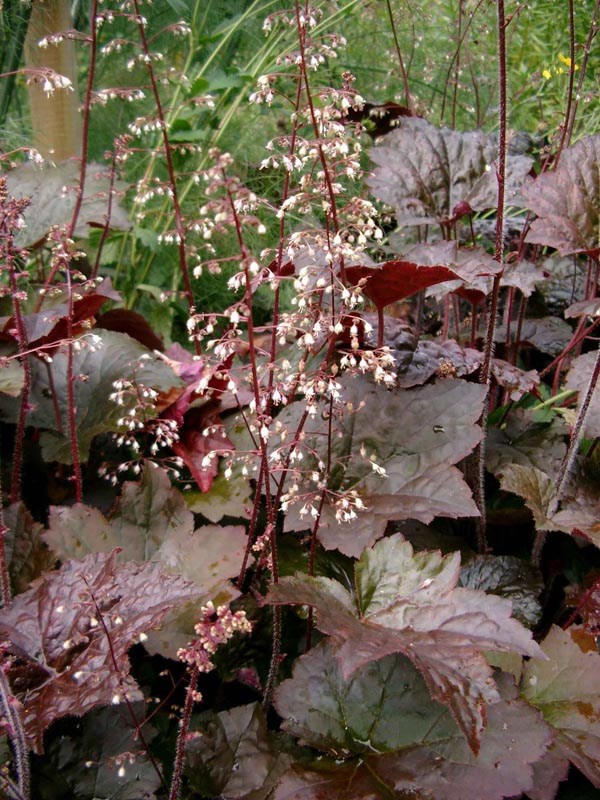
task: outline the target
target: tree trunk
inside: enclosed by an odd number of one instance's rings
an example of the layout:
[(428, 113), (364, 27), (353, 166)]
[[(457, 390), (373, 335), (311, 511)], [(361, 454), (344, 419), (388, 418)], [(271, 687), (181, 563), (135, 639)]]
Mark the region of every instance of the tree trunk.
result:
[(49, 97), (43, 88), (44, 82), (32, 82), (28, 87), (28, 92), (33, 134), (33, 145), (44, 158), (58, 162), (80, 155), (82, 127), (77, 86), (77, 66), (75, 42), (69, 38), (56, 45), (51, 43), (45, 48), (39, 48), (38, 43), (42, 38), (73, 29), (69, 0), (33, 0), (29, 25), (25, 42), (25, 62), (28, 69), (37, 69), (48, 67), (71, 81), (74, 90), (56, 89)]

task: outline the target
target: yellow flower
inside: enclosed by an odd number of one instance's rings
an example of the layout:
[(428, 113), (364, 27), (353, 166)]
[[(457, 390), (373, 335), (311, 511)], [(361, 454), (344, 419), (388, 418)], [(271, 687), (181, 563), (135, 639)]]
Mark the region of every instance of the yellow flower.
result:
[(547, 80), (549, 80), (552, 76), (552, 75), (550, 71), (551, 70), (545, 69), (542, 72), (542, 76)]
[[(571, 68), (572, 64), (572, 61), (570, 57), (565, 56), (563, 53), (559, 53), (558, 56), (559, 61), (560, 61), (568, 67)], [(576, 71), (580, 68), (576, 64), (574, 67), (574, 71)]]

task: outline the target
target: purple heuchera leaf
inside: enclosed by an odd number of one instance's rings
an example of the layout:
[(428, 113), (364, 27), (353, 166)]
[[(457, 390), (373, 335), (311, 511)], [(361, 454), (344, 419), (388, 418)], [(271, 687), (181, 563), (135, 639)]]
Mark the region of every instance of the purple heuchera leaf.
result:
[(363, 553), (355, 568), (356, 589), (353, 595), (335, 580), (299, 575), (285, 578), (272, 586), (265, 602), (276, 604), (302, 604), (316, 608), (316, 626), (335, 642), (344, 674), (347, 678), (362, 666), (392, 653), (402, 653), (410, 659), (423, 676), (433, 698), (448, 706), (474, 752), (478, 751), (488, 704), (498, 702), (499, 695), (483, 651), (514, 652), (544, 657), (528, 631), (511, 616), (512, 608), (510, 601), (478, 591), (457, 587), (460, 568), (460, 553), (442, 557), (439, 551), (414, 553), (411, 545), (398, 534), (381, 541)]
[(0, 610), (0, 634), (16, 657), (8, 671), (15, 693), (22, 694), (24, 724), (30, 747), (37, 752), (42, 752), (44, 732), (52, 722), (66, 715), (82, 715), (95, 707), (122, 701), (124, 692), (132, 699), (142, 697), (135, 683), (129, 676), (128, 649), (147, 631), (160, 625), (168, 611), (199, 594), (194, 583), (165, 573), (157, 563), (129, 563), (116, 565), (116, 550), (109, 554), (92, 554), (81, 560), (67, 561), (60, 570), (49, 573), (35, 581), (28, 591), (16, 597), (10, 607)]
[[(488, 719), (479, 754), (474, 755), (447, 710), (430, 698), (423, 679), (405, 657), (391, 655), (370, 664), (349, 678), (344, 677), (332, 643), (328, 639), (295, 662), (292, 678), (283, 682), (276, 691), (274, 701), (286, 731), (308, 744), (334, 756), (358, 756), (361, 760), (338, 761), (320, 773), (318, 761), (311, 770), (295, 769), (280, 781), (274, 797), (345, 798), (381, 797), (376, 787), (386, 785), (390, 796), (432, 797), (438, 800), (467, 799), (494, 800), (519, 794), (533, 785), (532, 765), (544, 754), (552, 735), (540, 714), (523, 702), (503, 699), (488, 708)], [(294, 785), (299, 789), (296, 795), (291, 790)], [(319, 794), (319, 776), (323, 782)], [(343, 775), (347, 786), (340, 783)]]
[[(494, 137), (479, 131), (463, 133), (445, 128), (439, 129), (421, 118), (404, 118), (399, 128), (385, 137), (382, 144), (371, 149), (370, 156), (377, 165), (368, 182), (375, 196), (395, 208), (399, 225), (437, 224), (447, 222), (456, 215), (464, 212), (466, 202), (473, 210), (484, 210), (497, 207), (497, 178), (495, 164), (497, 157), (497, 144)], [(531, 166), (531, 159), (523, 156), (507, 156), (506, 196), (512, 203)]]
[[(354, 519), (339, 523), (334, 502), (329, 496), (322, 509), (318, 534), (320, 541), (327, 550), (335, 548), (348, 555), (358, 557), (363, 549), (382, 536), (389, 520), (417, 519), (428, 524), (435, 516), (461, 517), (479, 515), (470, 490), (459, 469), (453, 466), (472, 451), (481, 439), (482, 429), (477, 425), (486, 391), (485, 387), (459, 380), (447, 380), (410, 391), (390, 391), (363, 376), (341, 378), (346, 405), (360, 410), (358, 416), (350, 412), (339, 415), (335, 421), (330, 454), (336, 465), (328, 488), (333, 492), (353, 490), (360, 496), (365, 507)], [(304, 429), (305, 463), (311, 467), (316, 454), (327, 461), (327, 422), (318, 417), (307, 421)], [(304, 530), (308, 520), (297, 502), (289, 506), (285, 522), (286, 530)], [(303, 406), (297, 403), (284, 410), (278, 418), (289, 432), (296, 430)], [(384, 470), (385, 475), (373, 469), (373, 462)]]
[(599, 231), (600, 221), (600, 184), (598, 179), (600, 160), (600, 134), (581, 138), (573, 147), (565, 149), (555, 170), (540, 175), (524, 187), (522, 193), (528, 208), (539, 217), (533, 221), (525, 241), (534, 244), (539, 244), (555, 248), (563, 256), (578, 253), (598, 254), (600, 247)]

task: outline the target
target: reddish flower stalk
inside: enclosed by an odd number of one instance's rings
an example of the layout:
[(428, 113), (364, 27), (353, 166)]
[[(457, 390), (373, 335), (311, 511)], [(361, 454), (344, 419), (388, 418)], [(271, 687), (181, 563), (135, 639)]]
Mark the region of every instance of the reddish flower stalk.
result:
[[(505, 15), (504, 0), (498, 0), (497, 6), (499, 93), (498, 163), (496, 169), (498, 185), (498, 192), (496, 212), (495, 259), (498, 263), (503, 265), (505, 201), (507, 126), (507, 86), (506, 63), (506, 28), (508, 24)], [(479, 377), (480, 383), (488, 387), (481, 420), (484, 436), (475, 453), (477, 466), (476, 473), (478, 477), (475, 489), (475, 499), (481, 516), (477, 524), (478, 532), (477, 536), (479, 553), (487, 550), (485, 492), (485, 438), (490, 398), (489, 392), (500, 286), (503, 269), (494, 276), (492, 293), (489, 305), (488, 318), (483, 362)]]
[[(184, 289), (190, 312), (193, 313), (195, 304), (186, 251), (186, 230), (180, 204), (170, 142), (167, 130), (166, 120), (149, 50), (144, 19), (140, 12), (138, 0), (133, 0), (133, 4), (138, 21), (139, 35), (150, 83), (161, 131), (164, 146), (169, 185), (172, 194), (173, 212), (178, 240), (177, 243), (180, 269), (184, 285)], [(201, 352), (199, 340), (194, 337), (194, 344), (197, 355)]]

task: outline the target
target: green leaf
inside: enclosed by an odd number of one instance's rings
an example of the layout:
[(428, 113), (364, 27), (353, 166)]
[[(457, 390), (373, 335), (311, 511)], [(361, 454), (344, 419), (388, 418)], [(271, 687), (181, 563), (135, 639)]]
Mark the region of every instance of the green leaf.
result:
[(204, 142), (207, 138), (207, 131), (201, 128), (195, 129), (188, 128), (187, 130), (181, 129), (173, 131), (169, 136), (169, 140), (176, 142)]
[[(281, 783), (274, 797), (398, 797), (407, 796), (440, 800), (475, 797), (479, 800), (492, 800), (520, 794), (532, 785), (532, 765), (545, 751), (550, 739), (550, 732), (539, 716), (523, 703), (500, 701), (488, 707), (488, 724), (481, 738), (481, 749), (477, 756), (472, 753), (447, 709), (430, 698), (424, 681), (408, 660), (399, 656), (389, 656), (367, 666), (348, 679), (344, 677), (331, 642), (322, 642), (296, 662), (292, 678), (281, 683), (274, 700), (277, 711), (283, 718), (283, 728), (303, 741), (339, 759), (359, 758), (342, 765), (338, 771), (347, 775), (347, 794), (321, 790), (324, 794), (285, 794), (283, 788), (289, 784), (289, 773)], [(309, 785), (319, 774), (306, 771), (303, 776)], [(371, 793), (363, 794), (367, 774), (371, 776)], [(354, 781), (358, 786), (350, 793)], [(303, 773), (297, 770), (295, 780)]]
[(364, 552), (356, 567), (356, 595), (352, 594), (336, 581), (300, 575), (285, 577), (271, 587), (265, 602), (276, 604), (311, 605), (316, 610), (316, 626), (336, 643), (338, 656), (345, 676), (349, 676), (366, 664), (393, 653), (405, 654), (422, 674), (433, 698), (448, 705), (474, 751), (478, 748), (487, 707), (498, 700), (499, 696), (483, 652), (487, 650), (541, 655), (539, 649), (526, 629), (511, 617), (511, 601), (479, 591), (456, 587), (459, 577), (460, 561), (458, 553), (442, 557), (438, 552), (413, 552), (412, 546), (398, 534), (382, 540)]
[[(409, 391), (390, 391), (364, 377), (350, 377), (343, 381), (342, 390), (347, 410), (335, 420), (331, 448), (334, 464), (329, 485), (330, 492), (323, 507), (318, 535), (323, 546), (356, 557), (367, 547), (383, 535), (388, 521), (413, 518), (428, 524), (436, 516), (458, 517), (479, 515), (470, 490), (455, 464), (471, 452), (481, 439), (482, 432), (477, 422), (481, 415), (485, 388), (460, 380), (448, 380)], [(324, 464), (328, 460), (326, 422), (319, 418), (308, 420), (305, 426), (305, 464), (311, 468), (316, 461), (313, 454), (317, 453)], [(339, 524), (331, 497), (351, 489), (358, 493), (366, 509), (358, 513), (356, 519)], [(296, 402), (277, 417), (286, 430), (295, 432), (303, 411), (302, 404)], [(285, 521), (285, 530), (304, 530), (309, 526), (301, 514), (300, 503), (289, 506)], [(384, 477), (374, 470), (372, 460), (386, 471)], [(307, 485), (306, 491), (314, 491), (314, 485)]]
[[(600, 789), (600, 658), (593, 637), (581, 634), (577, 629), (563, 630), (554, 625), (540, 646), (547, 660), (534, 658), (525, 664), (521, 687), (522, 696), (542, 711), (545, 719), (556, 734), (553, 750), (555, 760), (567, 759), (577, 767), (596, 787)], [(585, 651), (577, 642), (584, 643)]]
[(237, 800), (251, 796), (252, 800), (262, 800), (267, 797), (278, 779), (289, 767), (290, 760), (288, 756), (278, 752), (274, 737), (269, 733), (264, 715), (257, 703), (236, 707), (218, 714), (213, 714), (202, 722), (200, 735), (190, 737), (186, 747), (186, 772), (191, 788), (203, 796)]
[(51, 508), (49, 528), (44, 535), (45, 541), (61, 559), (78, 558), (93, 552), (110, 552), (116, 548), (120, 548), (119, 561), (144, 561), (155, 557), (158, 550), (166, 540), (182, 531), (189, 535), (194, 529), (194, 520), (181, 493), (172, 486), (165, 470), (146, 464), (139, 482), (125, 482), (109, 522), (97, 509), (80, 504)]
[(555, 530), (559, 529), (549, 517), (549, 509), (555, 497), (555, 481), (544, 472), (536, 467), (528, 467), (518, 464), (504, 466), (501, 478), (501, 487), (506, 491), (512, 492), (523, 498), (525, 503), (532, 513), (537, 530)]
[(596, 545), (600, 547), (600, 524), (598, 517), (599, 491), (592, 481), (587, 481), (578, 469), (575, 470), (560, 500), (560, 510), (550, 515), (552, 509), (556, 503), (556, 480), (535, 467), (527, 467), (519, 465), (505, 466), (501, 478), (501, 487), (522, 497), (533, 515), (536, 528), (542, 531), (563, 531), (569, 533), (576, 531), (583, 533)]
[(232, 469), (232, 476), (228, 479), (221, 474), (217, 476), (208, 492), (203, 492), (191, 490), (186, 492), (184, 496), (188, 507), (195, 513), (201, 514), (213, 523), (219, 522), (224, 516), (245, 518), (251, 492), (249, 479), (243, 477), (240, 467), (235, 465)]
[[(151, 229), (138, 226), (134, 226), (133, 233), (138, 241), (153, 252), (157, 251), (159, 247), (158, 233)], [(139, 285), (135, 288), (140, 289), (145, 285)]]
[(275, 708), (283, 720), (283, 729), (309, 745), (332, 755), (386, 753), (420, 744), (424, 741), (434, 742), (460, 734), (446, 707), (433, 701), (421, 676), (406, 658), (392, 655), (370, 663), (358, 670), (348, 680), (344, 675), (331, 640), (325, 640), (295, 662), (292, 677), (279, 685), (274, 697)]

